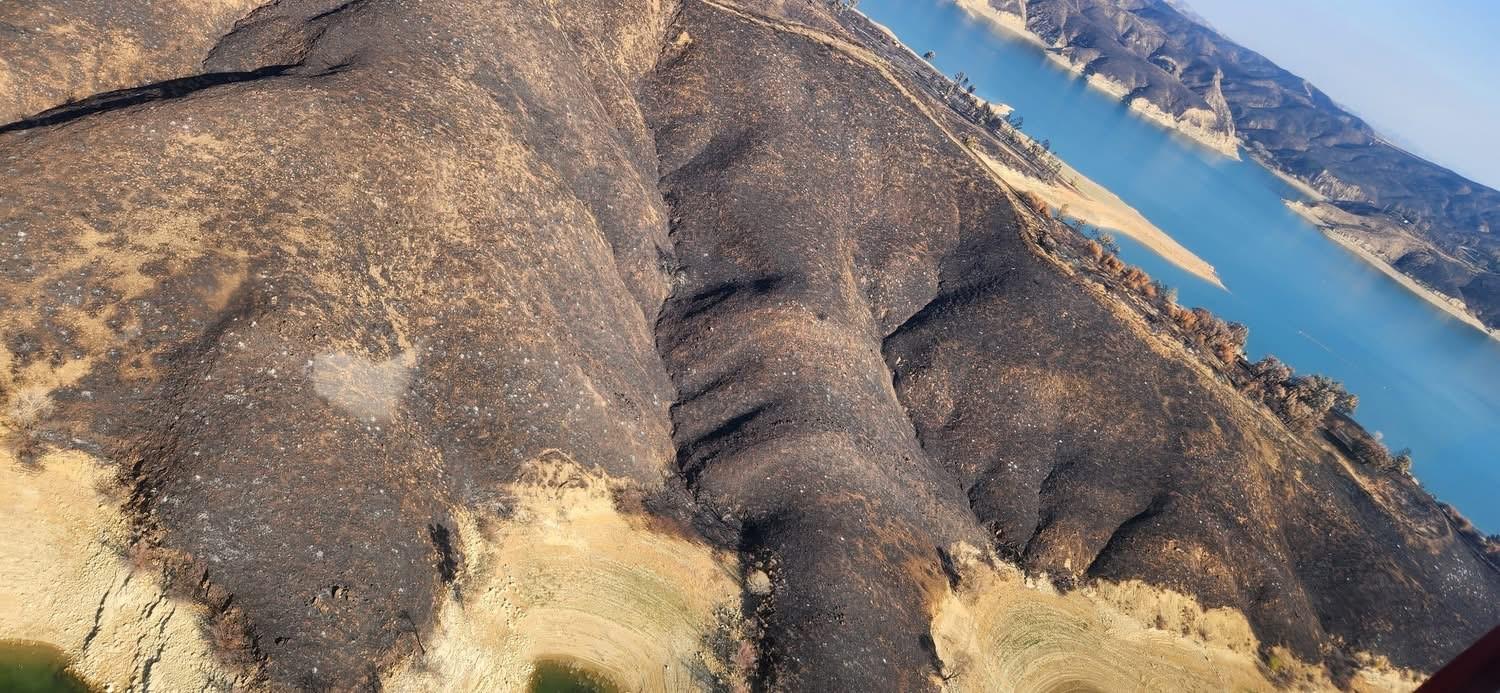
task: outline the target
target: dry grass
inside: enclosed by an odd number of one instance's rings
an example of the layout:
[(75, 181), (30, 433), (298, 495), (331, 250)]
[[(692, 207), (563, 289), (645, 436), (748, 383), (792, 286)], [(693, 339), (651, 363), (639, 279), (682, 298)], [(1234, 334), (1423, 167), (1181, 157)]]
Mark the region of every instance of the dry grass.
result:
[[(944, 691), (997, 693), (1007, 691), (1070, 690), (1139, 691), (1270, 691), (1289, 687), (1304, 690), (1331, 690), (1336, 688), (1321, 667), (1304, 664), (1282, 648), (1269, 648), (1263, 658), (1260, 645), (1244, 615), (1228, 608), (1205, 609), (1192, 597), (1135, 581), (1120, 583), (1098, 582), (1062, 595), (1045, 579), (1028, 579), (1014, 569), (963, 545), (953, 550), (960, 585), (938, 604), (933, 622), (934, 643), (944, 667), (940, 682)], [(1411, 690), (1420, 679), (1371, 657), (1357, 657), (1351, 690)]]
[(694, 691), (715, 685), (742, 690), (755, 655), (738, 616), (741, 593), (737, 559), (674, 532), (661, 533), (619, 510), (617, 501), (627, 485), (586, 469), (554, 452), (531, 463), (523, 479), (511, 487), (515, 511), (504, 521), (459, 514), (456, 518), (466, 563), (458, 579), (458, 594), (445, 603), (424, 651), (392, 672), (386, 684), (391, 690), (521, 690), (538, 661), (566, 662), (585, 669), (629, 691)]

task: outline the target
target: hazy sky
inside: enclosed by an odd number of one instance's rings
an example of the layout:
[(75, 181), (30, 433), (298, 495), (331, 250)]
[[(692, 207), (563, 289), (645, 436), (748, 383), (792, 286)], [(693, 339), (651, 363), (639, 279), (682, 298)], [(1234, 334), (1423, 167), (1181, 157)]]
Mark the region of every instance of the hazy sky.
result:
[(1188, 5), (1214, 25), (1220, 32), (1308, 80), (1368, 122), (1391, 141), (1491, 187), (1500, 188), (1500, 0), (1187, 0)]

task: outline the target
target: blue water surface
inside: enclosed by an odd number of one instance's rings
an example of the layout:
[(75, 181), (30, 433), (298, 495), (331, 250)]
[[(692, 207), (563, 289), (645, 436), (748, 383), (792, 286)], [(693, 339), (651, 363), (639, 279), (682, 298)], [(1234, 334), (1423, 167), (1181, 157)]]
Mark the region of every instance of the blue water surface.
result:
[(1299, 194), (1254, 162), (1228, 160), (1132, 114), (1118, 101), (1048, 61), (1041, 48), (1006, 33), (942, 0), (863, 0), (860, 10), (892, 30), (914, 51), (936, 51), (935, 65), (946, 73), (967, 72), (981, 97), (1014, 106), (1025, 119), (1024, 129), (1035, 139), (1049, 138), (1058, 154), (1077, 170), (1111, 190), (1186, 247), (1216, 267), (1227, 291), (1196, 278), (1128, 239), (1120, 238), (1123, 258), (1178, 289), (1182, 305), (1200, 306), (1250, 327), (1249, 356), (1274, 354), (1302, 373), (1323, 373), (1340, 380), (1361, 399), (1356, 418), (1394, 449), (1411, 447), (1416, 477), (1439, 498), (1454, 504), (1486, 532), (1500, 529), (1500, 343), (1440, 311), (1332, 241), (1284, 207), (1283, 200)]

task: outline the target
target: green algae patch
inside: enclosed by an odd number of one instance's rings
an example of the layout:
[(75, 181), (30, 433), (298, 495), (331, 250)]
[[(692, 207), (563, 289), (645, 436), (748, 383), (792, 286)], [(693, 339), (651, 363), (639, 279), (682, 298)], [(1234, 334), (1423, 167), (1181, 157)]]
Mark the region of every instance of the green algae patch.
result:
[(70, 670), (68, 660), (58, 648), (38, 642), (0, 640), (0, 690), (9, 693), (91, 693), (95, 690)]
[(536, 663), (527, 689), (532, 693), (619, 693), (620, 688), (602, 675), (579, 666), (559, 661), (542, 660)]

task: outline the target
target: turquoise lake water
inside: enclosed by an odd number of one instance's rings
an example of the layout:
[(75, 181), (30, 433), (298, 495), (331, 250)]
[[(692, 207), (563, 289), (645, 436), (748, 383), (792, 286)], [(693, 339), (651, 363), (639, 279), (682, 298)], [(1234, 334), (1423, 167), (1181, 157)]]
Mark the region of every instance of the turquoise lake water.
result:
[(913, 51), (936, 51), (935, 66), (948, 74), (966, 71), (981, 97), (1014, 106), (1025, 119), (1024, 130), (1035, 138), (1049, 138), (1061, 157), (1083, 174), (1111, 190), (1186, 247), (1216, 267), (1227, 292), (1174, 267), (1140, 245), (1120, 237), (1123, 258), (1178, 289), (1180, 304), (1202, 307), (1251, 327), (1248, 351), (1252, 359), (1272, 353), (1302, 373), (1322, 373), (1340, 380), (1361, 399), (1356, 418), (1394, 449), (1412, 448), (1416, 477), (1440, 499), (1454, 504), (1486, 532), (1500, 532), (1500, 343), (1445, 314), (1328, 239), (1285, 207), (1281, 199), (1300, 196), (1256, 163), (1225, 159), (1132, 114), (1122, 104), (1049, 62), (1038, 47), (1005, 34), (941, 0), (863, 0), (860, 10), (896, 33)]

